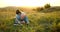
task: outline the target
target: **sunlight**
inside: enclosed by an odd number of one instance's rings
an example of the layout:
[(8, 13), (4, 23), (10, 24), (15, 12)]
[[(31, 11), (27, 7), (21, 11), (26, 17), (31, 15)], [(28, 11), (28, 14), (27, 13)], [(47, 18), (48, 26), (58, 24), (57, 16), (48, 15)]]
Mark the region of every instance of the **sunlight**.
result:
[(49, 3), (53, 6), (57, 6), (60, 5), (60, 3), (59, 5), (60, 1), (59, 3), (60, 0), (4, 0), (0, 0), (0, 7), (11, 6), (23, 6), (32, 7), (39, 6), (43, 6), (48, 3)]

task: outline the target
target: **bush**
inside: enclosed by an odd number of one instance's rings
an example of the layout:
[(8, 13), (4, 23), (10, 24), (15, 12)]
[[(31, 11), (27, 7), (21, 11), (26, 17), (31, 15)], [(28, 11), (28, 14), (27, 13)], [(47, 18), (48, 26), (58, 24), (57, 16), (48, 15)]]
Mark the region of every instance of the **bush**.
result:
[(37, 11), (39, 12), (43, 10), (45, 9), (43, 7), (39, 8), (41, 7), (37, 7)]

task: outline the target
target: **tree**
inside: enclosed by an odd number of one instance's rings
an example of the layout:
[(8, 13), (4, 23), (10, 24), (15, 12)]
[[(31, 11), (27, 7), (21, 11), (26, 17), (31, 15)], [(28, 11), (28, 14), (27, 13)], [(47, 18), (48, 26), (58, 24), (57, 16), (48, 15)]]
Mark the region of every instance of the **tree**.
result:
[(50, 8), (51, 7), (50, 4), (45, 4), (44, 8)]

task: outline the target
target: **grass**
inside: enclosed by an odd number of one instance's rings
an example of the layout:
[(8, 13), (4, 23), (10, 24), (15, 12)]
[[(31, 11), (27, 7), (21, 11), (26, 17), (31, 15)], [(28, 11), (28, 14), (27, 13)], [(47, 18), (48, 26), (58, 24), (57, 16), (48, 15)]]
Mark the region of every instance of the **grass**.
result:
[[(14, 21), (15, 19), (14, 18), (15, 17), (15, 12), (2, 12), (0, 13), (0, 32), (56, 32), (56, 29), (60, 28), (60, 23), (59, 22), (60, 22), (60, 11), (50, 12), (50, 13), (41, 13), (41, 12), (30, 12), (30, 13), (27, 13), (27, 16), (28, 16), (30, 22), (28, 26), (27, 25), (22, 25), (21, 27), (20, 25), (14, 26), (13, 24), (14, 24)], [(57, 28), (56, 28), (57, 27)]]

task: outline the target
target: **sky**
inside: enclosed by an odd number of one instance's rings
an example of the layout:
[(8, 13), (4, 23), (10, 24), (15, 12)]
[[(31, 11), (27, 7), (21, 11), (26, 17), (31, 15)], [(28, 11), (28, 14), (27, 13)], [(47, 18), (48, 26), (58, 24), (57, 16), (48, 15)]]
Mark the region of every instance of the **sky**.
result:
[(33, 7), (38, 6), (43, 6), (48, 3), (49, 5), (49, 2), (51, 6), (60, 6), (60, 0), (0, 0), (0, 7), (4, 7), (11, 6), (26, 6), (31, 7), (29, 6)]

